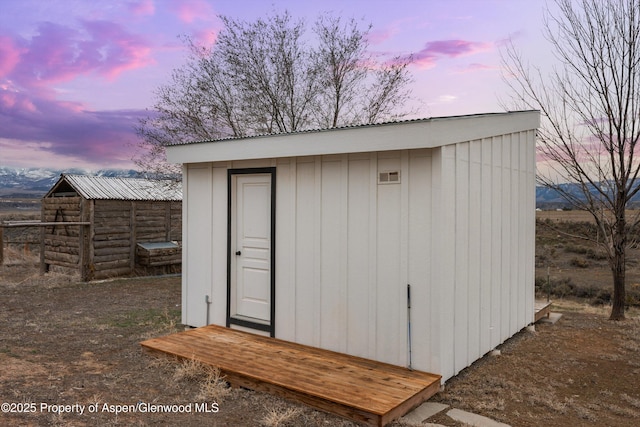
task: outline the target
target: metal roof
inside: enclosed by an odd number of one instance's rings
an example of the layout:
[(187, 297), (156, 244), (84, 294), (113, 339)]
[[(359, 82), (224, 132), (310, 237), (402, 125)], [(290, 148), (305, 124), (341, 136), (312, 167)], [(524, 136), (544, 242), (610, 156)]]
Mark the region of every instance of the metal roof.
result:
[(497, 113), (488, 113), (415, 120), (329, 129), (330, 130), (307, 131), (259, 136), (166, 146), (167, 161), (174, 163), (189, 164), (208, 162), (226, 162), (240, 160), (252, 160), (353, 153), (376, 152), (410, 149), (431, 149), (453, 144), (501, 135), (527, 131), (535, 131), (540, 125), (540, 112), (533, 110), (525, 111)]
[(76, 192), (86, 199), (91, 200), (120, 200), (143, 201), (182, 201), (182, 190), (181, 183), (168, 180), (154, 180), (138, 178), (129, 178), (107, 177), (67, 174), (62, 174), (60, 179), (48, 193), (45, 197), (55, 194), (63, 182), (67, 182)]
[(151, 242), (137, 243), (137, 247), (138, 246), (146, 250), (163, 249), (172, 249), (177, 248), (180, 246), (178, 244), (170, 241), (167, 241), (163, 242)]
[(371, 123), (366, 123), (348, 124), (334, 127), (320, 128), (310, 128), (287, 132), (281, 132), (263, 133), (240, 136), (230, 136), (205, 140), (177, 141), (166, 144), (169, 146), (176, 146), (227, 141), (252, 139), (264, 137), (284, 135), (294, 135), (299, 134), (324, 132), (338, 130), (374, 127), (379, 127), (407, 123), (412, 123), (429, 122), (435, 120), (463, 118), (466, 117), (475, 117), (497, 115), (503, 115), (507, 113), (529, 112), (535, 110), (517, 110), (515, 111), (488, 113), (482, 113), (424, 118), (403, 119), (386, 121)]

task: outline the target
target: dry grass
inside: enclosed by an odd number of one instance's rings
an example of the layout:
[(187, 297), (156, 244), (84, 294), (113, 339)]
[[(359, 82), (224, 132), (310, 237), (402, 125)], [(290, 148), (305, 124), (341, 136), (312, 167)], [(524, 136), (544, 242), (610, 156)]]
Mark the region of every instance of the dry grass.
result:
[(301, 408), (293, 407), (278, 409), (280, 408), (272, 408), (268, 410), (264, 418), (262, 419), (261, 424), (266, 427), (280, 427), (285, 425), (289, 422), (298, 417), (302, 412)]
[[(588, 211), (575, 210), (567, 211), (545, 210), (536, 212), (536, 219), (556, 221), (577, 222), (588, 222), (593, 223), (595, 222), (592, 215)], [(638, 210), (626, 210), (627, 217), (631, 217), (637, 214)]]
[(200, 391), (196, 398), (205, 401), (221, 402), (231, 391), (228, 384), (224, 379), (219, 369), (215, 367), (209, 367), (206, 371), (206, 375), (200, 384)]
[(192, 358), (190, 359), (182, 359), (179, 363), (175, 370), (174, 375), (174, 380), (179, 381), (185, 380), (190, 381), (195, 381), (201, 379), (205, 375), (207, 370), (207, 366), (200, 362)]
[(142, 316), (140, 324), (146, 326), (151, 326), (154, 328), (140, 335), (140, 339), (145, 340), (162, 335), (176, 333), (180, 331), (181, 324), (179, 322), (180, 314), (180, 310), (170, 310), (165, 307), (162, 311), (158, 312), (157, 310), (150, 310), (142, 311), (146, 314)]
[(231, 389), (218, 368), (213, 366), (208, 365), (194, 359), (183, 359), (176, 368), (174, 374), (174, 380), (179, 381), (197, 381), (200, 385), (200, 390), (196, 398), (203, 401), (212, 401), (219, 402), (230, 393)]
[[(567, 312), (575, 312), (593, 314), (605, 317), (609, 317), (611, 310), (611, 305), (593, 305), (583, 300), (572, 299), (552, 298), (553, 306), (553, 311), (566, 313)], [(625, 312), (628, 319), (638, 322), (637, 318), (640, 317), (640, 307), (628, 307)]]
[(610, 404), (606, 406), (610, 412), (616, 415), (630, 419), (639, 418), (640, 414), (639, 412), (631, 408), (627, 407), (622, 407), (614, 404)]
[(21, 286), (37, 286), (43, 289), (52, 289), (68, 285), (79, 280), (79, 275), (70, 275), (63, 272), (52, 271), (45, 274), (40, 274), (40, 259), (38, 254), (31, 252), (25, 252), (14, 247), (4, 248), (4, 259), (2, 265), (0, 265), (0, 278), (5, 289), (14, 289)]
[(620, 396), (622, 400), (626, 401), (628, 403), (632, 406), (636, 408), (640, 409), (640, 399), (635, 398), (630, 396), (623, 392)]

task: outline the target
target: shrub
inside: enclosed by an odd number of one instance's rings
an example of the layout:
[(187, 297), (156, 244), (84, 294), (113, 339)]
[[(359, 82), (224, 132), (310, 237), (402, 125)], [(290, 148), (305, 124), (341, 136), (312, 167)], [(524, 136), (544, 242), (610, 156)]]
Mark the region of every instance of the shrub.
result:
[(610, 304), (611, 300), (611, 290), (609, 289), (599, 289), (595, 297), (591, 302), (591, 304), (595, 306), (602, 305), (606, 305)]
[(570, 265), (580, 268), (587, 268), (589, 267), (589, 263), (587, 260), (580, 258), (575, 257), (570, 260)]
[(574, 245), (570, 243), (566, 243), (564, 247), (565, 252), (567, 252), (579, 254), (587, 254), (589, 250), (587, 247), (582, 246), (578, 245)]
[(551, 281), (551, 293), (556, 296), (562, 298), (566, 296), (574, 295), (576, 287), (571, 278), (570, 277), (559, 280), (561, 281)]
[(607, 259), (607, 255), (605, 253), (589, 248), (586, 253), (587, 258), (594, 260), (603, 260)]
[(547, 288), (547, 279), (544, 277), (536, 277), (535, 280), (535, 286), (536, 290), (543, 290)]
[(575, 291), (574, 292), (574, 296), (581, 298), (592, 298), (596, 297), (600, 294), (601, 290), (596, 288), (590, 287), (576, 287)]
[(625, 302), (627, 306), (640, 306), (640, 284), (636, 283), (632, 283), (626, 287), (626, 300)]

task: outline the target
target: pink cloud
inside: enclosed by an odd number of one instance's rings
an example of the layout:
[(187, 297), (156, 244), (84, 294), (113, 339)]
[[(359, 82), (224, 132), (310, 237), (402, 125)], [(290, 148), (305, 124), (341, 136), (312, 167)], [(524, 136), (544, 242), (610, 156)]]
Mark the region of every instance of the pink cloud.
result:
[[(47, 151), (48, 149), (48, 144), (35, 142), (10, 140), (4, 140), (0, 137), (0, 151), (2, 154), (2, 162), (3, 166), (10, 165), (29, 168), (34, 167), (51, 168), (53, 164), (60, 168), (75, 167), (86, 167), (88, 163), (79, 161), (76, 159), (70, 159), (65, 156), (57, 156)], [(28, 158), (25, 158), (25, 153), (29, 153)], [(101, 167), (97, 165), (96, 169)]]
[[(147, 112), (135, 110), (103, 111), (90, 111), (80, 103), (62, 102), (25, 94), (0, 90), (0, 140), (11, 140), (21, 145), (28, 142), (43, 143), (39, 147), (40, 155), (55, 158), (68, 157), (81, 160), (86, 163), (120, 165), (130, 164), (136, 139), (133, 128), (141, 117), (146, 116)], [(34, 158), (33, 163), (38, 161)]]
[[(112, 80), (128, 70), (143, 67), (152, 63), (151, 50), (152, 44), (143, 37), (129, 32), (120, 25), (111, 21), (80, 21), (80, 27), (76, 28), (47, 22), (39, 24), (36, 34), (30, 38), (22, 38), (18, 36), (0, 36), (0, 139), (15, 144), (38, 143), (38, 154), (50, 159), (67, 157), (92, 164), (130, 165), (135, 143), (137, 139), (133, 129), (139, 119), (148, 113), (141, 111), (91, 111), (82, 103), (56, 100), (57, 93), (52, 84), (67, 82), (82, 76), (96, 76)], [(3, 161), (7, 161), (5, 154), (3, 149)]]
[(458, 73), (462, 74), (466, 73), (482, 71), (488, 71), (499, 70), (499, 67), (486, 65), (485, 64), (477, 63), (472, 63), (467, 66), (459, 70)]
[(43, 86), (47, 84), (68, 81), (81, 75), (96, 73), (112, 80), (123, 72), (153, 63), (150, 43), (141, 37), (127, 32), (118, 24), (105, 21), (83, 21), (84, 31), (47, 22), (40, 24), (38, 34), (29, 40), (22, 40), (23, 53), (10, 76), (26, 87)]
[(375, 30), (372, 31), (368, 34), (367, 39), (371, 44), (378, 44), (384, 42), (394, 36), (397, 32), (397, 28), (385, 28), (387, 29)]
[(179, 1), (173, 2), (171, 4), (178, 16), (180, 20), (186, 23), (192, 23), (196, 20), (211, 20), (215, 14), (210, 4), (203, 0), (183, 0)]
[(141, 37), (126, 33), (119, 25), (105, 21), (93, 21), (85, 23), (85, 26), (95, 42), (87, 44), (90, 49), (90, 56), (96, 52), (100, 54), (96, 66), (96, 70), (103, 75), (110, 79), (114, 79), (120, 74), (125, 71), (143, 67), (154, 63), (155, 62), (151, 57), (151, 47), (149, 43)]
[(3, 77), (10, 73), (16, 66), (19, 62), (20, 58), (20, 49), (14, 44), (13, 40), (9, 37), (4, 36), (0, 36), (0, 77)]
[(15, 107), (16, 101), (16, 94), (12, 93), (0, 93), (0, 108), (2, 108), (11, 109)]
[(455, 57), (466, 54), (474, 53), (481, 49), (487, 48), (487, 45), (483, 43), (472, 42), (463, 40), (441, 40), (427, 43), (423, 51), (431, 53), (439, 54), (451, 57)]
[(152, 0), (141, 0), (137, 1), (133, 1), (128, 4), (129, 12), (136, 16), (140, 16), (153, 15), (155, 12), (155, 6)]
[(401, 19), (397, 19), (386, 25), (386, 27), (380, 29), (374, 28), (369, 32), (367, 36), (367, 40), (374, 45), (382, 43), (392, 38), (399, 33), (408, 26), (415, 26), (415, 19), (411, 17)]
[(212, 46), (215, 42), (217, 38), (218, 33), (218, 29), (204, 29), (206, 30), (194, 31), (193, 38), (197, 45), (202, 46)]
[(456, 58), (461, 56), (474, 54), (483, 51), (487, 50), (492, 46), (489, 43), (475, 42), (463, 40), (438, 40), (427, 43), (424, 48), (412, 55), (412, 62), (416, 65), (422, 68), (430, 68), (434, 66), (438, 59), (443, 57)]
[(33, 113), (38, 112), (35, 106), (31, 100), (20, 96), (16, 93), (0, 93), (0, 108), (4, 108), (8, 109), (26, 111), (24, 112)]

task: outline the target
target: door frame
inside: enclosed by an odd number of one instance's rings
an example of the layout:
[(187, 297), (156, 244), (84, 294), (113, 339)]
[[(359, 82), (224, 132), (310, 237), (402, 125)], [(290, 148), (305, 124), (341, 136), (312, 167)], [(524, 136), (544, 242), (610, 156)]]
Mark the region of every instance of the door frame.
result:
[[(276, 217), (276, 167), (264, 167), (262, 168), (250, 168), (228, 169), (227, 183), (228, 191), (227, 230), (227, 306), (226, 327), (231, 327), (231, 325), (235, 325), (270, 333), (270, 337), (275, 337), (275, 299), (276, 295), (275, 280), (275, 239), (276, 235), (275, 231)], [(270, 212), (271, 216), (270, 233), (270, 291), (271, 295), (270, 312), (270, 321), (269, 325), (250, 321), (243, 319), (232, 318), (231, 311), (231, 294), (232, 286), (231, 279), (232, 275), (231, 271), (232, 265), (232, 229), (234, 221), (232, 217), (232, 208), (235, 195), (232, 191), (234, 175), (250, 175), (252, 174), (270, 174), (271, 184), (271, 201)]]

